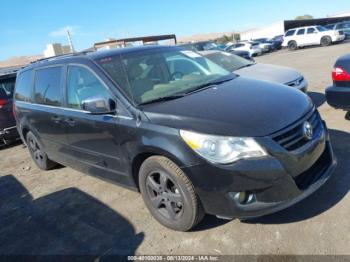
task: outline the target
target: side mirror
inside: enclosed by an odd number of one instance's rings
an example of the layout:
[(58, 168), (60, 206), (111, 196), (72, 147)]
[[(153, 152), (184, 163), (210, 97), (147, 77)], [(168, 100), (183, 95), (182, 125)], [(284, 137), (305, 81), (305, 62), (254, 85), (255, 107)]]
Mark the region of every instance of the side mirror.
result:
[(83, 109), (91, 114), (97, 114), (95, 115), (104, 114), (114, 114), (116, 109), (116, 103), (114, 100), (105, 98), (106, 97), (98, 96), (94, 96), (96, 97), (91, 97), (84, 100), (83, 99), (82, 105)]

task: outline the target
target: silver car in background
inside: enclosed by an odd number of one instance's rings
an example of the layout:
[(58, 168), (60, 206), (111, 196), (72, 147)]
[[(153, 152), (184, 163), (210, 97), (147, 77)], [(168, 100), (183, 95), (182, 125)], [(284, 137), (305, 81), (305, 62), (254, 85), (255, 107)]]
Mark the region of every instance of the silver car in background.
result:
[(234, 73), (242, 76), (251, 78), (261, 80), (276, 82), (280, 84), (284, 84), (298, 89), (305, 93), (307, 92), (307, 86), (308, 84), (304, 76), (294, 69), (287, 67), (268, 64), (264, 64), (256, 63), (230, 53), (221, 51), (212, 50), (198, 52), (202, 55), (208, 58), (217, 64)]

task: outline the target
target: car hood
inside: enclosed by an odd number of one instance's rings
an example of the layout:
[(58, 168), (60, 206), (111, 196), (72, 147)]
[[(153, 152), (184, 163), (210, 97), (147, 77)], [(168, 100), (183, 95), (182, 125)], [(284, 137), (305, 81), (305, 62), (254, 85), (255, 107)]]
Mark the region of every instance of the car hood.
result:
[(203, 133), (230, 136), (247, 136), (252, 137), (265, 136), (280, 130), (291, 124), (299, 119), (312, 109), (313, 105), (309, 97), (299, 91), (289, 87), (282, 85), (240, 77), (236, 78), (228, 82), (173, 100), (145, 105), (141, 108), (152, 123), (179, 129), (191, 130)]
[(234, 73), (242, 76), (260, 80), (276, 82), (276, 83), (283, 84), (293, 81), (303, 76), (299, 72), (293, 69), (286, 67), (267, 64), (262, 64), (258, 63), (253, 65), (236, 70)]

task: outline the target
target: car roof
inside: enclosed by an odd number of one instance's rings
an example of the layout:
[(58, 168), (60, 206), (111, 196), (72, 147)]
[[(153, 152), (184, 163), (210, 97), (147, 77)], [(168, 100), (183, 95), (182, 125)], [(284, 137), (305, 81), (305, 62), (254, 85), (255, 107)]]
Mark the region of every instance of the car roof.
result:
[(110, 50), (95, 51), (83, 52), (79, 52), (53, 57), (46, 58), (37, 60), (33, 62), (22, 70), (20, 71), (25, 71), (29, 69), (33, 69), (57, 64), (68, 63), (72, 61), (76, 61), (78, 59), (88, 60), (92, 61), (101, 59), (107, 57), (116, 56), (116, 55), (136, 52), (140, 52), (148, 50), (155, 50), (159, 49), (182, 50), (182, 48), (177, 46), (155, 45), (144, 45), (144, 46), (117, 48)]
[(212, 54), (223, 53), (223, 51), (219, 50), (207, 50), (203, 51), (198, 51), (198, 53), (204, 56)]

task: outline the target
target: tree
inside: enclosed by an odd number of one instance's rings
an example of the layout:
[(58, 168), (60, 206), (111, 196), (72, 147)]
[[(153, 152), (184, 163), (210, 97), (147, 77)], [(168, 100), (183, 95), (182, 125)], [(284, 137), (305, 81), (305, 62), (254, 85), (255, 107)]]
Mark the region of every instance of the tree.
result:
[(294, 19), (297, 20), (304, 20), (311, 19), (315, 18), (311, 15), (306, 14), (304, 15), (298, 16)]

